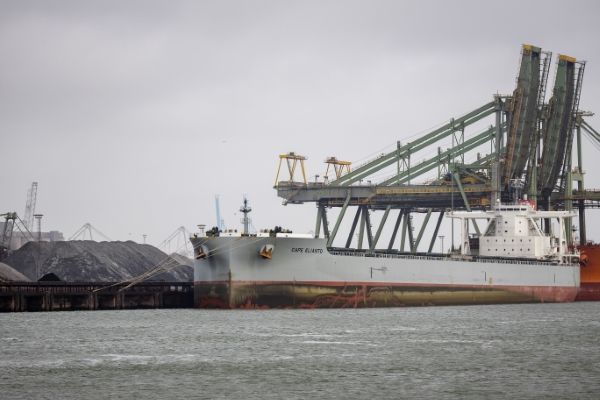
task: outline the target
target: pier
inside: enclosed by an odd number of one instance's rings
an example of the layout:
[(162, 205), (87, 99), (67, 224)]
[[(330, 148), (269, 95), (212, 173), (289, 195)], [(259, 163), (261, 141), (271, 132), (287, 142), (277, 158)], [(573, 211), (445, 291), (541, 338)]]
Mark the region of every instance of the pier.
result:
[(51, 311), (102, 310), (139, 309), (176, 308), (193, 308), (193, 282), (143, 282), (127, 288), (128, 283), (99, 282), (11, 282), (0, 284), (0, 312)]

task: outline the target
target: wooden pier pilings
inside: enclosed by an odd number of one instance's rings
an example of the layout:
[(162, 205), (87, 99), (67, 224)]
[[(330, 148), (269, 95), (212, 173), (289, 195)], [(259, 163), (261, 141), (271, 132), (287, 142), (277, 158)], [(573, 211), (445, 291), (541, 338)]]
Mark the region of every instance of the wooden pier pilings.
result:
[(107, 282), (11, 282), (9, 283), (0, 283), (0, 312), (48, 311), (91, 310), (142, 309), (165, 308), (193, 308), (193, 282), (143, 282), (126, 289), (127, 283), (118, 284)]

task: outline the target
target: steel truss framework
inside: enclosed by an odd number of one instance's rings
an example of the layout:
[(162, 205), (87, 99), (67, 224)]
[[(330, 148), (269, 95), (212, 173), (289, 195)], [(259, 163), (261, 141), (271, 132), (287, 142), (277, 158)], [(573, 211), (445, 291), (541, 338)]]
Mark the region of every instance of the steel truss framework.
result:
[[(434, 234), (430, 241), (429, 252), (433, 249), (444, 211), (451, 208), (468, 210), (485, 208), (499, 200), (510, 201), (509, 181), (516, 179), (524, 182), (525, 191), (538, 208), (571, 210), (574, 205), (579, 208), (580, 241), (585, 244), (585, 208), (600, 208), (600, 191), (584, 189), (581, 149), (581, 131), (600, 144), (600, 136), (582, 117), (594, 114), (578, 111), (585, 63), (561, 54), (557, 58), (553, 90), (548, 104), (544, 101), (552, 53), (542, 51), (539, 47), (524, 45), (522, 49), (515, 89), (511, 95), (494, 95), (493, 101), (449, 122), (409, 143), (397, 142), (395, 150), (381, 155), (363, 164), (336, 174), (336, 179), (319, 182), (293, 182), (294, 165), (290, 165), (290, 180), (276, 182), (275, 187), (284, 204), (317, 203), (317, 220), (314, 236), (323, 234), (328, 240), (328, 246), (332, 246), (342, 221), (349, 207), (356, 208), (346, 248), (350, 246), (354, 234), (358, 234), (357, 248), (373, 250), (382, 246), (381, 233), (393, 210), (397, 210), (392, 236), (386, 247), (392, 250), (399, 235), (399, 251), (416, 251), (432, 214), (440, 212)], [(495, 115), (495, 124), (465, 140), (465, 129), (491, 115)], [(490, 143), (490, 153), (469, 164), (464, 163), (465, 154), (487, 143)], [(425, 212), (424, 222), (414, 239), (411, 215), (415, 212)], [(418, 152), (438, 145), (436, 156), (411, 164)], [(384, 214), (373, 236), (370, 212), (381, 209)], [(331, 231), (327, 219), (327, 208), (342, 207)], [(437, 178), (424, 184), (414, 185), (415, 180), (437, 169)], [(572, 168), (573, 142), (577, 143), (577, 168)], [(389, 170), (395, 168), (391, 175), (375, 183), (376, 175)], [(444, 150), (440, 147), (440, 141), (451, 137), (452, 147)], [(481, 231), (472, 221), (478, 236)], [(573, 181), (579, 185), (574, 190)], [(570, 230), (568, 240), (572, 241)]]

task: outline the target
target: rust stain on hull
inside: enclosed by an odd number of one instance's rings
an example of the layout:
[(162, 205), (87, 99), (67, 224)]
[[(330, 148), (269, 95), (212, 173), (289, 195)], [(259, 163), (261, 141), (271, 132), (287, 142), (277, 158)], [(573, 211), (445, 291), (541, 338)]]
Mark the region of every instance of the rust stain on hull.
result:
[(580, 290), (575, 300), (576, 301), (600, 301), (600, 244), (590, 244), (583, 246), (578, 246), (583, 255), (587, 257), (587, 261), (580, 269)]
[(426, 286), (397, 284), (389, 285), (358, 283), (349, 284), (281, 282), (274, 283), (226, 282), (194, 282), (194, 303), (196, 308), (229, 309), (311, 308), (349, 308), (460, 305), (557, 302), (572, 302), (579, 291), (577, 287), (489, 286), (475, 286), (438, 285)]
[(580, 289), (575, 301), (600, 301), (600, 282), (581, 282)]

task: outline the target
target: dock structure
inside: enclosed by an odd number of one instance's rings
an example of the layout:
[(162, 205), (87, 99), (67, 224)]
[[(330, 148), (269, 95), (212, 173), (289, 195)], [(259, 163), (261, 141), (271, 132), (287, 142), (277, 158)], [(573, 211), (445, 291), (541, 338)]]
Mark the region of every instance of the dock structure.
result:
[[(600, 191), (585, 189), (582, 155), (582, 132), (595, 142), (600, 142), (600, 135), (582, 118), (595, 115), (578, 109), (586, 62), (561, 54), (557, 56), (553, 87), (545, 101), (552, 54), (533, 45), (522, 45), (515, 89), (511, 94), (494, 94), (491, 101), (405, 143), (398, 141), (392, 150), (378, 155), (356, 167), (349, 162), (339, 162), (336, 157), (327, 157), (328, 168), (323, 179), (307, 182), (305, 174), (298, 180), (294, 179), (294, 168), (289, 168), (289, 180), (279, 180), (279, 172), (274, 187), (285, 205), (313, 202), (317, 205), (315, 236), (325, 235), (331, 248), (345, 214), (354, 207), (356, 211), (345, 248), (349, 248), (355, 233), (358, 237), (357, 248), (361, 249), (364, 242), (371, 251), (382, 247), (406, 249), (410, 252), (416, 252), (431, 213), (441, 213), (429, 247), (429, 253), (434, 247), (442, 214), (450, 209), (467, 211), (488, 209), (499, 202), (516, 202), (521, 193), (537, 210), (578, 210), (580, 245), (587, 242), (585, 230), (585, 209), (600, 207)], [(389, 215), (395, 221), (391, 241), (378, 240)], [(427, 214), (415, 240), (411, 214), (416, 212)], [(384, 211), (379, 227), (371, 227), (370, 212)], [(328, 221), (327, 209), (341, 208), (336, 221)], [(328, 176), (331, 159), (345, 168), (335, 168), (335, 176)], [(307, 159), (293, 152), (279, 159)], [(573, 233), (570, 228), (567, 234), (568, 243), (573, 244)], [(467, 154), (471, 156), (477, 151), (477, 160), (466, 161)], [(545, 220), (545, 232), (549, 233), (551, 221)], [(477, 236), (481, 235), (479, 227), (471, 220)]]
[(193, 308), (193, 282), (141, 282), (130, 287), (128, 282), (115, 283), (107, 282), (10, 282), (0, 284), (0, 312), (51, 311), (104, 310), (175, 308)]

